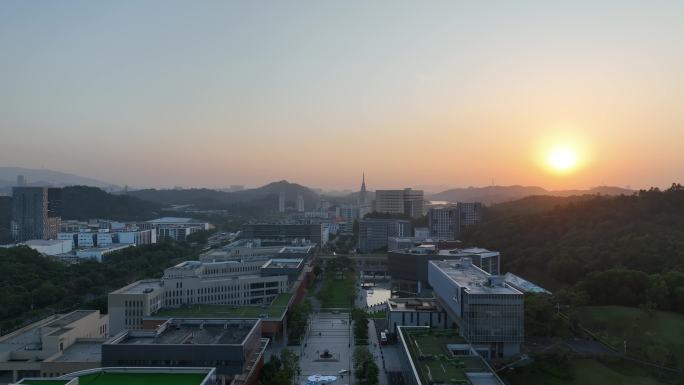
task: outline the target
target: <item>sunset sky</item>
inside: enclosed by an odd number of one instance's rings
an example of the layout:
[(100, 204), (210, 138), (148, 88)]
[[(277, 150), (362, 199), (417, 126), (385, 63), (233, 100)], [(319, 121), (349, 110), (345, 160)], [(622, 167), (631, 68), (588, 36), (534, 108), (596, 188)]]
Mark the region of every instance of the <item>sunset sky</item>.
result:
[[(442, 1), (204, 1), (5, 1), (0, 2), (0, 166), (42, 167), (134, 186), (197, 186), (258, 185), (282, 179), (322, 188), (357, 188), (364, 169), (370, 189), (425, 185), (471, 186), (521, 184), (557, 188), (583, 188), (599, 185), (642, 187), (667, 185), (684, 179), (684, 1)], [(576, 162), (563, 171), (550, 167), (550, 151), (570, 151)]]

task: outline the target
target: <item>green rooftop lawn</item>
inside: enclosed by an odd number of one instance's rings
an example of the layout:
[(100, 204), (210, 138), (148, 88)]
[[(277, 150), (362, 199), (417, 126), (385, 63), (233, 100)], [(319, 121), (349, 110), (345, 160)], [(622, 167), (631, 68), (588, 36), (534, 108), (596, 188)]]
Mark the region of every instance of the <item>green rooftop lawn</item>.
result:
[(207, 374), (197, 373), (95, 373), (79, 377), (79, 385), (157, 385), (199, 385), (205, 378)]
[[(454, 356), (447, 348), (447, 344), (463, 344), (467, 342), (454, 331), (433, 329), (430, 333), (423, 330), (404, 330), (404, 334), (409, 345), (409, 349), (423, 382), (427, 384), (434, 382), (448, 384), (454, 383), (469, 384), (466, 372), (489, 372), (488, 368), (479, 356)], [(421, 356), (432, 356), (421, 358)]]
[(292, 293), (282, 293), (275, 297), (271, 304), (265, 307), (259, 305), (255, 306), (245, 305), (228, 305), (200, 304), (177, 308), (164, 308), (153, 316), (164, 317), (209, 317), (218, 318), (222, 317), (231, 318), (259, 318), (263, 315), (267, 318), (275, 318), (280, 319), (286, 311), (286, 307), (292, 297)]

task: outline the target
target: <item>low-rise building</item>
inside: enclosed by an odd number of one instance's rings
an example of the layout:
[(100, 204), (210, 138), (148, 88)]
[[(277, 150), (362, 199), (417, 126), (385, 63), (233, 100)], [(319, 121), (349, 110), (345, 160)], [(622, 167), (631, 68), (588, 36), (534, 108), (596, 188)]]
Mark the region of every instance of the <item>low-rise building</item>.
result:
[[(195, 367), (191, 368), (181, 367), (149, 367), (145, 368), (137, 367), (107, 367), (83, 370), (52, 378), (26, 378), (20, 381), (18, 385), (76, 385), (80, 384), (97, 385), (128, 384), (138, 384), (161, 385), (171, 384), (180, 385), (226, 385), (218, 381), (215, 368), (207, 367)], [(243, 385), (244, 383), (237, 382), (233, 385)]]
[(77, 258), (82, 259), (88, 259), (95, 260), (99, 262), (102, 262), (108, 254), (111, 254), (125, 249), (134, 246), (130, 244), (111, 244), (107, 246), (98, 247), (94, 247), (86, 249), (82, 249), (76, 250), (75, 254)]
[(389, 326), (388, 330), (393, 333), (397, 333), (397, 328), (401, 326), (425, 326), (437, 329), (445, 329), (455, 327), (454, 321), (450, 319), (445, 311), (436, 299), (432, 298), (393, 298), (388, 300), (388, 306), (387, 317)]
[(47, 255), (53, 256), (64, 253), (70, 252), (73, 248), (73, 244), (71, 240), (62, 240), (58, 239), (54, 240), (49, 240), (35, 239), (24, 242), (23, 244), (36, 251), (42, 254)]
[(429, 327), (398, 327), (399, 354), (404, 380), (407, 385), (429, 385), (433, 384), (450, 385), (470, 384), (475, 385), (504, 385), (502, 381), (484, 359), (478, 355), (473, 346), (454, 330), (435, 330)]
[(108, 332), (108, 316), (100, 314), (98, 310), (77, 310), (70, 313), (51, 316), (8, 334), (0, 337), (0, 383), (10, 383), (18, 381), (25, 377), (53, 377), (76, 371), (100, 366), (100, 348)]
[(289, 291), (288, 275), (262, 276), (261, 269), (269, 259), (255, 259), (257, 260), (213, 262), (187, 261), (166, 269), (161, 280), (147, 280), (134, 283), (109, 294), (110, 329), (113, 334), (125, 329), (139, 329), (143, 327), (143, 317), (150, 316), (163, 307), (174, 308), (199, 304), (209, 304), (239, 306), (250, 305), (269, 305), (277, 295)]
[(263, 364), (263, 353), (268, 343), (268, 339), (261, 339), (261, 321), (257, 319), (229, 319), (173, 318), (164, 322), (155, 329), (149, 330), (125, 330), (112, 337), (102, 345), (102, 365), (108, 367), (214, 367), (220, 383), (227, 384), (251, 384), (256, 382), (260, 369)]

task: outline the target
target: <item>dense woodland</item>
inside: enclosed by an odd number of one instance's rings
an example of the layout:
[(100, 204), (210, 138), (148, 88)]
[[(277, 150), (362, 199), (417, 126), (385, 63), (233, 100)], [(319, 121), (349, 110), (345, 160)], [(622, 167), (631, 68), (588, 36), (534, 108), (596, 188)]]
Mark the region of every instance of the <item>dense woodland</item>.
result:
[(653, 189), (628, 196), (588, 196), (577, 198), (559, 198), (552, 208), (550, 197), (531, 197), (516, 202), (492, 206), (484, 211), (483, 223), (468, 230), (463, 237), (467, 245), (477, 245), (502, 251), (502, 270), (513, 272), (559, 293), (567, 301), (579, 304), (607, 305), (648, 306), (664, 310), (684, 312), (684, 186), (674, 185), (665, 191)]
[(183, 243), (162, 242), (157, 244), (131, 248), (108, 255), (104, 262), (86, 261), (73, 265), (68, 265), (40, 254), (26, 247), (0, 248), (0, 294), (0, 335), (29, 321), (36, 320), (56, 312), (68, 311), (77, 307), (106, 310), (106, 295), (110, 291), (140, 279), (160, 277), (165, 268), (184, 260), (196, 258), (197, 250)]

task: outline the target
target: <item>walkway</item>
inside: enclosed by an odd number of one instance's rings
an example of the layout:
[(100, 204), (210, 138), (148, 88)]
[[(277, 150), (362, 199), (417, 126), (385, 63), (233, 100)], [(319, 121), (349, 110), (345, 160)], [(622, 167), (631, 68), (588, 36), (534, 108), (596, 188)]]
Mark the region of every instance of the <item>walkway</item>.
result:
[[(337, 380), (331, 384), (350, 384), (349, 372), (340, 376), (340, 370), (351, 371), (352, 348), (350, 347), (351, 333), (349, 322), (349, 313), (320, 312), (312, 314), (310, 318), (310, 329), (305, 338), (305, 346), (302, 346), (300, 359), (301, 375), (297, 384), (305, 383), (307, 377), (316, 374), (338, 376)], [(327, 350), (335, 357), (331, 360), (322, 360), (319, 355)]]

